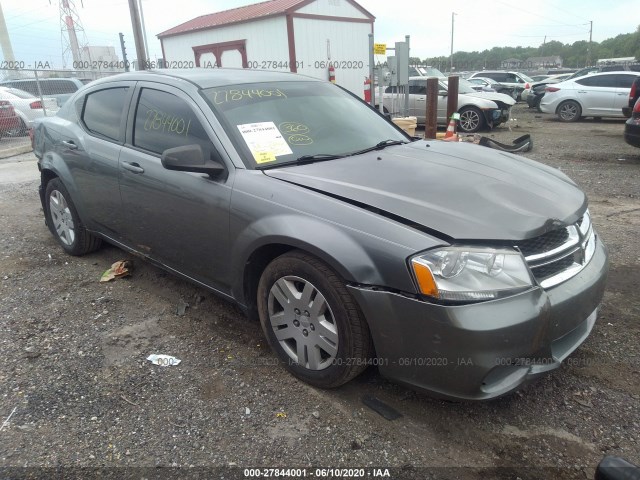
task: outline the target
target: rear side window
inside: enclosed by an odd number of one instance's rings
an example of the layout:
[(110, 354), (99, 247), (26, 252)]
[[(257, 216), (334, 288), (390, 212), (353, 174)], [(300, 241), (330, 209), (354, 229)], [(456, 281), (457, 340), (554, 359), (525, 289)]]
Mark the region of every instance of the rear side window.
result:
[(170, 93), (147, 88), (142, 88), (136, 110), (134, 130), (133, 145), (160, 155), (164, 150), (181, 146), (197, 144), (203, 148), (205, 158), (209, 158), (212, 148), (211, 142), (202, 125), (189, 105), (182, 99)]
[(128, 87), (118, 87), (92, 92), (86, 96), (82, 117), (83, 122), (88, 130), (92, 133), (117, 141), (121, 140), (120, 132), (122, 119), (128, 92)]
[(498, 82), (507, 82), (507, 73), (494, 72), (492, 73), (487, 73), (485, 76), (494, 80)]
[(51, 93), (56, 94), (56, 93), (61, 94), (73, 93), (77, 91), (79, 87), (76, 83), (70, 80), (57, 80), (52, 83), (52, 88), (56, 90)]
[(577, 83), (585, 86), (600, 87), (608, 87), (615, 88), (616, 86), (615, 75), (591, 75), (575, 81)]
[(6, 86), (9, 86), (23, 90), (28, 92), (35, 96), (38, 96), (38, 91), (37, 86), (35, 81), (14, 81), (16, 82), (7, 83)]
[(426, 79), (425, 81), (417, 80), (411, 80), (409, 83), (409, 93), (412, 94), (422, 94), (422, 95), (426, 94)]
[(615, 74), (614, 77), (615, 86), (618, 88), (623, 88), (630, 89), (636, 77), (637, 76), (625, 74)]

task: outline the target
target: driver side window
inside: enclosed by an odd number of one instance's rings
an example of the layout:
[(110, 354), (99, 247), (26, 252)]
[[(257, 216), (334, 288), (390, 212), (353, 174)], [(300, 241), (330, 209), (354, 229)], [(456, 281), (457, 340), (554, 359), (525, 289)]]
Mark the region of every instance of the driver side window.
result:
[(168, 92), (143, 87), (139, 96), (136, 109), (133, 141), (133, 145), (153, 153), (161, 155), (164, 150), (185, 145), (198, 144), (202, 147), (205, 154), (205, 158), (209, 158), (212, 150), (212, 144), (206, 132), (189, 105), (182, 99)]

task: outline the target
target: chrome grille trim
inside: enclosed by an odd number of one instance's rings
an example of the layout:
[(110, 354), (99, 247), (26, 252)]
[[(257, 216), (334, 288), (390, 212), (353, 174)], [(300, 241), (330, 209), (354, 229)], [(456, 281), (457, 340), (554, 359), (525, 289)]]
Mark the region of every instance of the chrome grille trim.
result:
[[(569, 279), (577, 274), (588, 264), (592, 257), (595, 249), (596, 236), (592, 226), (590, 215), (588, 211), (575, 224), (565, 227), (563, 233), (562, 229), (546, 234), (550, 238), (567, 238), (560, 246), (554, 246), (553, 241), (545, 243), (553, 247), (546, 251), (531, 253), (524, 257), (534, 276), (542, 288), (551, 288)], [(537, 244), (542, 236), (537, 239), (532, 239), (529, 244)], [(558, 267), (554, 270), (554, 265)]]
[(566, 250), (579, 245), (580, 241), (579, 231), (577, 227), (573, 225), (566, 228), (568, 235), (568, 240), (563, 244), (551, 250), (537, 254), (526, 256), (525, 259), (528, 263), (537, 262), (538, 260), (547, 259), (561, 253)]

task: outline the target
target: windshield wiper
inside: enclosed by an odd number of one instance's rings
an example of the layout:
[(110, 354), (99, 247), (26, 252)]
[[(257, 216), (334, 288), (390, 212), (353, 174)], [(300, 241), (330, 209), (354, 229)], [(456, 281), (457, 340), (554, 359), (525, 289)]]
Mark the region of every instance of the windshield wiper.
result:
[(371, 147), (361, 150), (342, 155), (334, 154), (324, 154), (304, 155), (294, 160), (278, 163), (271, 163), (267, 165), (260, 165), (255, 168), (258, 170), (263, 170), (283, 167), (295, 165), (303, 165), (317, 162), (330, 160), (348, 157), (365, 153), (376, 150), (381, 150), (388, 146), (405, 144), (410, 142), (399, 140), (384, 140)]
[(348, 156), (358, 155), (377, 150), (381, 150), (389, 146), (396, 145), (400, 145), (409, 143), (410, 142), (399, 140), (384, 140), (371, 147), (366, 148), (355, 152), (350, 153)]
[(260, 165), (255, 168), (261, 170), (269, 169), (274, 168), (279, 168), (284, 166), (299, 165), (309, 164), (315, 162), (331, 160), (341, 158), (343, 158), (347, 155), (325, 154), (316, 154), (312, 155), (304, 155), (294, 160), (278, 163), (273, 163), (266, 165)]

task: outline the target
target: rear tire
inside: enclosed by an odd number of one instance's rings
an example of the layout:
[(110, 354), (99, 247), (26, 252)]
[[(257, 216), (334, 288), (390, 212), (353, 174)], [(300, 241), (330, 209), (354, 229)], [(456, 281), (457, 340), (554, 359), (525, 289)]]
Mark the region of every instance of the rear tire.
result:
[(556, 112), (560, 120), (564, 122), (574, 122), (580, 119), (582, 111), (581, 112), (581, 107), (576, 101), (572, 100), (568, 100), (561, 103), (558, 107)]
[(263, 331), (271, 347), (277, 354), (287, 370), (298, 378), (314, 386), (322, 388), (334, 388), (346, 383), (361, 373), (367, 366), (373, 350), (369, 328), (358, 306), (348, 291), (343, 280), (327, 265), (315, 257), (300, 251), (292, 251), (274, 259), (265, 269), (260, 279), (257, 292), (257, 306)]
[(55, 178), (50, 180), (47, 184), (45, 196), (45, 214), (48, 227), (58, 242), (67, 253), (76, 256), (80, 256), (96, 250), (101, 246), (101, 239), (87, 232), (79, 217), (76, 209), (67, 190), (59, 178)]

